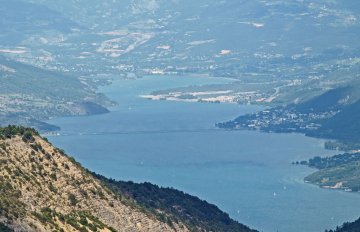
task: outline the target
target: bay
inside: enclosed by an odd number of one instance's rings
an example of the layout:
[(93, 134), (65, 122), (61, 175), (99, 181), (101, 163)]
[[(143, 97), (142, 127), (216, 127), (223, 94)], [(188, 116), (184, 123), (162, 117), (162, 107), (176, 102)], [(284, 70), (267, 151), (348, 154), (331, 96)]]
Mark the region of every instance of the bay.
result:
[(291, 161), (304, 160), (317, 155), (331, 155), (336, 153), (323, 149), (324, 140), (309, 138), (299, 134), (275, 134), (250, 131), (228, 131), (215, 128), (215, 123), (232, 119), (239, 115), (254, 112), (263, 108), (258, 106), (227, 104), (173, 102), (169, 101), (151, 101), (138, 97), (156, 90), (184, 86), (223, 83), (232, 82), (227, 78), (152, 76), (136, 80), (114, 79), (112, 84), (99, 90), (118, 103), (109, 114), (80, 117), (71, 117), (54, 119), (48, 122), (62, 127), (59, 136), (48, 136), (49, 140), (55, 145), (62, 148), (90, 170), (116, 179), (140, 182), (148, 181), (163, 186), (176, 188), (197, 196), (217, 205), (235, 219), (261, 231), (298, 232), (323, 231), (349, 220), (353, 220), (360, 216), (360, 194), (326, 190), (303, 182), (304, 177), (315, 170), (291, 165)]

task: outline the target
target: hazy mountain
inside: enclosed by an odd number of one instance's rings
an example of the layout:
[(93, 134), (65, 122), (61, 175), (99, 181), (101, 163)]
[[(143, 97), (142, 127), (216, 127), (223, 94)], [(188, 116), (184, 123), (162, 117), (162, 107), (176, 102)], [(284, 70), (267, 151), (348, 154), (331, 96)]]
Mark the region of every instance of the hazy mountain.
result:
[[(19, 23), (8, 23), (12, 30), (5, 30), (4, 36), (13, 36), (11, 31), (26, 32), (18, 40), (10, 41), (12, 45), (0, 44), (0, 53), (15, 60), (48, 69), (71, 73), (80, 76), (117, 75), (128, 77), (165, 73), (176, 74), (202, 74), (232, 77), (242, 81), (238, 84), (218, 87), (227, 90), (233, 90), (234, 99), (242, 99), (242, 92), (255, 92), (259, 98), (252, 98), (251, 104), (285, 104), (307, 100), (314, 96), (357, 79), (360, 66), (358, 39), (360, 34), (359, 18), (360, 8), (352, 1), (329, 1), (325, 0), (311, 1), (240, 1), (236, 0), (212, 1), (207, 0), (193, 1), (186, 0), (168, 1), (163, 0), (143, 1), (128, 0), (116, 1), (110, 0), (100, 1), (71, 0), (64, 2), (49, 0), (32, 1), (25, 0), (2, 5), (3, 9), (13, 15), (20, 15), (17, 20), (7, 19), (3, 22), (12, 21)], [(43, 12), (39, 21), (34, 15), (32, 23), (22, 23), (22, 19), (27, 18), (27, 12)], [(246, 83), (260, 83), (249, 87)], [(17, 13), (17, 8), (23, 10)], [(209, 87), (203, 87), (203, 92)], [(248, 102), (239, 100), (242, 104)]]
[(0, 96), (1, 100), (0, 117), (0, 125), (5, 126), (11, 124), (18, 124), (32, 126), (42, 130), (51, 130), (57, 128), (42, 122), (52, 117), (76, 115), (83, 115), (105, 113), (109, 111), (102, 106), (109, 106), (113, 103), (104, 96), (95, 92), (94, 88), (73, 76), (32, 66), (0, 56)]
[(359, 120), (360, 116), (360, 101), (359, 101), (347, 106), (341, 110), (338, 114), (331, 118), (322, 122), (321, 126), (317, 132), (321, 136), (339, 140), (344, 141), (355, 142), (360, 143), (360, 124)]
[(62, 15), (58, 12), (50, 9), (46, 6), (33, 3), (29, 3), (22, 1), (14, 0), (10, 1), (4, 0), (0, 0), (0, 11), (1, 17), (0, 26), (2, 30), (0, 37), (0, 42), (1, 46), (18, 45), (31, 36), (49, 34), (70, 33), (73, 28), (77, 27), (77, 24)]
[[(181, 0), (154, 0), (150, 1), (130, 0), (115, 1), (111, 0), (99, 1), (70, 0), (65, 2), (46, 0), (35, 1), (27, 0), (37, 5), (24, 4), (23, 8), (42, 5), (51, 9), (44, 17), (56, 11), (56, 23), (66, 17), (66, 24), (72, 33), (49, 34), (41, 37), (40, 41), (54, 41), (60, 34), (63, 38), (56, 43), (30, 43), (24, 40), (17, 44), (29, 49), (28, 53), (19, 56), (34, 64), (30, 58), (39, 56), (39, 50), (43, 49), (48, 52), (54, 60), (41, 64), (48, 67), (67, 69), (71, 62), (76, 62), (77, 66), (74, 71), (88, 72), (99, 71), (150, 73), (158, 71), (182, 73), (206, 73), (212, 75), (239, 77), (255, 73), (283, 78), (308, 77), (310, 72), (312, 76), (320, 76), (329, 69), (334, 62), (353, 57), (358, 52), (359, 26), (358, 17), (360, 10), (358, 6), (351, 1), (329, 1), (325, 0), (311, 1), (243, 1), (233, 0), (215, 1), (203, 0), (197, 1)], [(47, 25), (56, 27), (52, 16), (47, 23)], [(96, 59), (103, 64), (92, 67)], [(303, 72), (304, 67), (309, 71)], [(34, 23), (35, 28), (40, 25)]]
[(315, 129), (309, 129), (306, 133), (311, 136), (321, 137), (340, 140), (344, 142), (360, 142), (360, 126), (359, 122), (360, 114), (360, 99), (359, 82), (354, 82), (352, 86), (341, 87), (334, 89), (303, 103), (293, 106), (298, 114), (322, 114), (332, 112), (326, 118), (313, 119), (310, 123), (315, 123), (319, 125), (319, 128)]

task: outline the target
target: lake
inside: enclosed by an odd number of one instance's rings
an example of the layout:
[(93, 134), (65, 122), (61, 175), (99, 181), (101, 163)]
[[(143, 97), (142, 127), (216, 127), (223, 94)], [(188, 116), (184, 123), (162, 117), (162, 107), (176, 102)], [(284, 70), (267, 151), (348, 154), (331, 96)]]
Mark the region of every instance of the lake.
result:
[(303, 178), (314, 170), (304, 167), (291, 165), (292, 161), (305, 160), (316, 155), (331, 155), (337, 153), (323, 149), (324, 141), (297, 134), (276, 134), (251, 131), (228, 131), (215, 128), (215, 123), (232, 119), (239, 115), (254, 112), (263, 108), (258, 106), (227, 104), (174, 102), (166, 101), (152, 101), (138, 97), (160, 89), (192, 85), (227, 83), (232, 80), (218, 78), (152, 76), (134, 80), (114, 79), (114, 83), (99, 90), (118, 103), (108, 114), (91, 116), (59, 118), (48, 122), (62, 127), (59, 136), (49, 136), (48, 139), (55, 145), (62, 148), (89, 169), (112, 178), (140, 182), (148, 181), (163, 186), (176, 188), (204, 199), (229, 213), (232, 218), (261, 231), (298, 232), (319, 232), (360, 216), (360, 194), (326, 190), (303, 182)]

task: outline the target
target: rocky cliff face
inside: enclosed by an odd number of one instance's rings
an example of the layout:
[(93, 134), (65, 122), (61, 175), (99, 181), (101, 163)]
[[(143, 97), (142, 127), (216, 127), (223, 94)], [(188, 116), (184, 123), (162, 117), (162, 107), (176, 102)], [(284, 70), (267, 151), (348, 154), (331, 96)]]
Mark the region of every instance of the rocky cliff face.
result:
[(104, 187), (102, 183), (83, 168), (75, 161), (67, 156), (60, 150), (55, 148), (35, 132), (24, 128), (14, 127), (0, 133), (1, 137), (0, 142), (0, 225), (16, 231), (70, 231), (131, 231), (135, 232), (150, 231), (154, 232), (175, 231), (188, 231), (185, 225), (178, 222), (169, 222), (165, 223), (160, 221), (145, 209)]

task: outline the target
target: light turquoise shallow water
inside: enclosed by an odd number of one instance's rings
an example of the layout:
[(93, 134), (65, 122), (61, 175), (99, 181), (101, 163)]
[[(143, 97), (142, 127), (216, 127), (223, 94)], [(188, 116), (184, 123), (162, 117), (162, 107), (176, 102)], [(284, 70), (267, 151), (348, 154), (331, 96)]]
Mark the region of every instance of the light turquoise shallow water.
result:
[(164, 186), (170, 186), (198, 196), (218, 206), (230, 214), (233, 218), (262, 231), (303, 232), (323, 231), (347, 220), (353, 220), (360, 216), (360, 194), (326, 190), (302, 182), (302, 178), (313, 171), (304, 167), (291, 166), (291, 161), (306, 159), (315, 155), (329, 155), (335, 153), (323, 149), (323, 141), (296, 134), (273, 134), (245, 131), (224, 131), (214, 127), (215, 122), (229, 120), (239, 115), (260, 110), (255, 106), (242, 106), (230, 104), (184, 103), (178, 102), (154, 101), (138, 98), (139, 94), (147, 94), (153, 90), (181, 86), (230, 82), (223, 79), (183, 77), (157, 77), (153, 76), (136, 80), (118, 80), (100, 90), (120, 104), (113, 108), (111, 113), (103, 115), (54, 119), (49, 122), (61, 126), (61, 136), (48, 137), (50, 141), (72, 155), (86, 167), (101, 174), (121, 180), (148, 181)]

